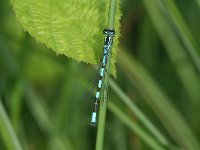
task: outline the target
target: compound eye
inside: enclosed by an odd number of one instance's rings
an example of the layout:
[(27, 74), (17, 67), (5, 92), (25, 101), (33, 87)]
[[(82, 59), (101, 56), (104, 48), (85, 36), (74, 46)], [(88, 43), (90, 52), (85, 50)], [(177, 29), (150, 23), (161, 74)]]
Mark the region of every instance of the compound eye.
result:
[(105, 34), (110, 36), (114, 36), (115, 35), (115, 31), (113, 30), (108, 29), (104, 29), (103, 32)]

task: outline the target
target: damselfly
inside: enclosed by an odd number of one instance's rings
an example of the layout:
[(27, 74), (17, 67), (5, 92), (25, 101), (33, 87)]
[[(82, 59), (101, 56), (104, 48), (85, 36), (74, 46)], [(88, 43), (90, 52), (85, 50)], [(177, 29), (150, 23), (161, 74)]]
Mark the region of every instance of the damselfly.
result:
[(113, 41), (113, 38), (115, 34), (115, 31), (114, 30), (104, 29), (103, 32), (104, 36), (105, 34), (104, 43), (103, 50), (103, 54), (101, 62), (101, 66), (99, 70), (100, 76), (100, 78), (98, 82), (97, 91), (95, 97), (95, 103), (94, 101), (92, 116), (91, 121), (91, 125), (94, 126), (96, 125), (97, 112), (98, 108), (99, 100), (101, 92), (102, 93), (101, 91), (104, 77), (107, 64), (108, 55), (110, 54), (111, 49), (110, 49), (112, 45)]

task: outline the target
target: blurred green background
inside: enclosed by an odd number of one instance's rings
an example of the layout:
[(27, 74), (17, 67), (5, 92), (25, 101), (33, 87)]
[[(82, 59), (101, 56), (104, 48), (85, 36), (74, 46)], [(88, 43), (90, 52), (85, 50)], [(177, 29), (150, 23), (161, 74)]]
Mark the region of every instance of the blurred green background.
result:
[[(175, 1), (169, 0), (145, 0), (141, 1), (137, 0), (122, 0), (122, 7), (123, 16), (121, 20), (121, 28), (120, 49), (118, 52), (117, 75), (117, 79), (110, 82), (109, 98), (107, 116), (105, 129), (104, 150), (148, 150), (152, 149), (165, 150), (200, 150), (200, 145), (200, 61), (199, 57), (200, 49), (200, 22), (199, 18), (200, 12), (200, 4), (198, 0), (194, 1), (188, 0)], [(64, 56), (57, 56), (54, 52), (38, 42), (22, 29), (16, 19), (9, 0), (1, 0), (0, 7), (0, 96), (1, 100), (0, 105), (0, 150), (90, 150), (95, 149), (96, 134), (96, 128), (90, 127), (90, 120), (93, 102), (93, 96), (89, 94), (95, 84), (96, 72), (91, 65), (76, 62)]]

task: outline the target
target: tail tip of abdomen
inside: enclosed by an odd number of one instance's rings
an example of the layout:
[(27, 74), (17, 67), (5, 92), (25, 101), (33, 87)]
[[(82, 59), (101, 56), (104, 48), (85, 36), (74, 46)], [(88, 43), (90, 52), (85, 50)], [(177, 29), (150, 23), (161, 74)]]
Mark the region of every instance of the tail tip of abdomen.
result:
[(92, 113), (91, 126), (96, 126), (96, 112), (94, 112)]

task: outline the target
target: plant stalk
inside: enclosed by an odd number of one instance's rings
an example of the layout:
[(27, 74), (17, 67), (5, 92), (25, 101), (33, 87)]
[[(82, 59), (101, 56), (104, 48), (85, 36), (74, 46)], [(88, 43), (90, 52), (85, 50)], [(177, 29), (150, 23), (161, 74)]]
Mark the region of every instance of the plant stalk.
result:
[[(101, 99), (104, 101), (100, 102), (99, 113), (98, 126), (97, 133), (96, 146), (96, 150), (103, 150), (104, 138), (105, 122), (106, 118), (106, 114), (107, 102), (106, 97), (109, 98), (106, 96), (103, 96)], [(108, 28), (112, 30), (114, 30), (115, 17), (116, 11), (116, 7), (117, 5), (116, 0), (110, 0), (110, 3), (108, 17)], [(110, 71), (111, 53), (111, 51), (108, 56), (107, 64), (106, 69), (105, 80), (103, 81), (105, 86), (104, 87), (104, 88), (108, 88), (109, 83)], [(105, 89), (103, 95), (109, 95), (107, 94), (108, 90), (106, 89)], [(111, 46), (111, 48), (110, 51), (112, 48)]]
[(22, 150), (22, 146), (21, 146), (17, 137), (11, 124), (10, 119), (9, 119), (7, 114), (1, 101), (1, 98), (0, 101), (0, 134), (5, 143), (5, 147), (6, 146), (8, 150), (14, 150), (12, 149), (18, 150)]

